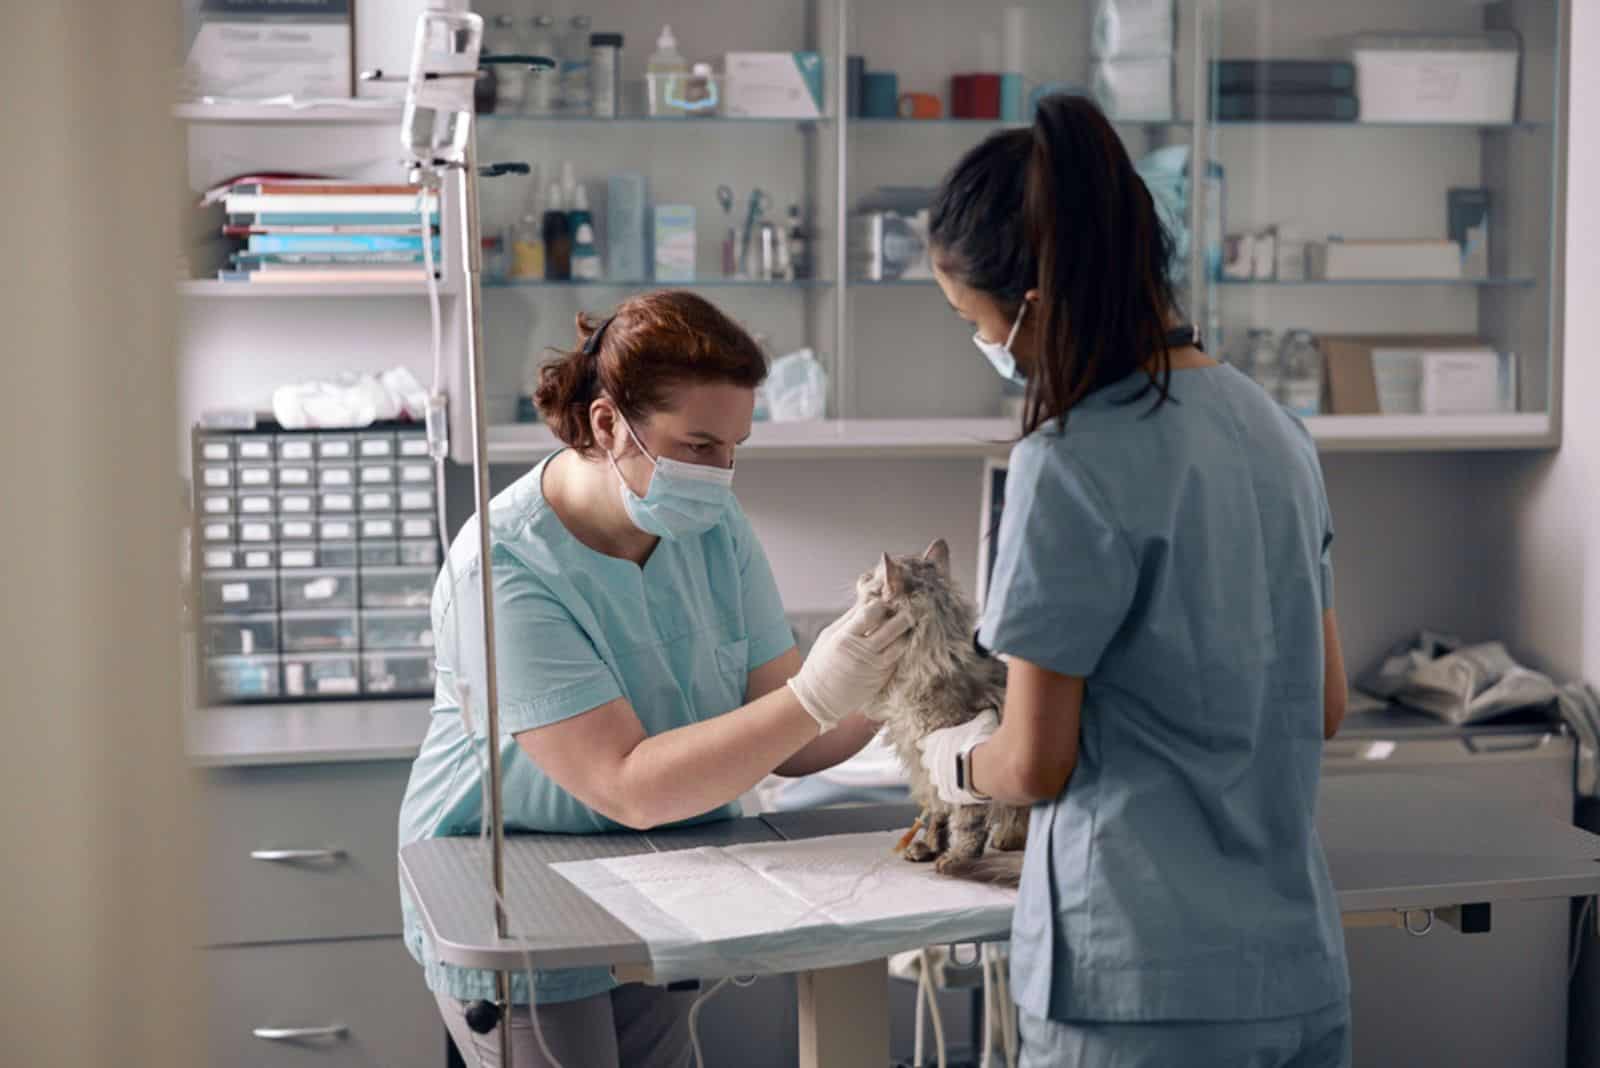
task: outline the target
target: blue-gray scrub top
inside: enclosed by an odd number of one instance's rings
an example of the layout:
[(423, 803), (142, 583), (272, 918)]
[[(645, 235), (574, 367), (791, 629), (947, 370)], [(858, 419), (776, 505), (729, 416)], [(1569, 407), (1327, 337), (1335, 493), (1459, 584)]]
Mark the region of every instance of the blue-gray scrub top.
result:
[(1149, 415), (1152, 398), (1119, 405), (1147, 379), (1140, 373), (1096, 392), (1072, 410), (1064, 432), (1052, 422), (1012, 449), (993, 577), (978, 637), (983, 646), (1086, 681), (1078, 765), (1063, 795), (1033, 808), (1012, 942), (1013, 994), (1025, 1012), (1058, 1020), (1150, 1021), (1259, 1019), (1311, 1012), (1349, 996), (1341, 923), (1314, 820), (1323, 744), (1323, 612), (1332, 604), (1331, 519), (1315, 446), (1302, 424), (1231, 366), (1175, 370), (1171, 402)]
[[(661, 540), (643, 567), (590, 550), (568, 532), (542, 493), (542, 478), (548, 459), (493, 498), (490, 506), (505, 823), (508, 830), (593, 834), (622, 828), (554, 784), (521, 750), (513, 735), (584, 713), (619, 697), (627, 697), (648, 734), (653, 735), (722, 714), (744, 704), (749, 673), (794, 645), (770, 566), (743, 512), (734, 503), (715, 527), (699, 536)], [(450, 548), (455, 588), (442, 571), (431, 599), (438, 674), (431, 723), (414, 766), (400, 812), (399, 842), (480, 833), (481, 765), (462, 723), (456, 678), (471, 682), (478, 746), (482, 746), (483, 649), (474, 636), (481, 623), (478, 538), (475, 519), (466, 524)], [(493, 973), (441, 964), (402, 886), (406, 945), (424, 968), (429, 989), (466, 1000), (493, 997)], [(609, 990), (615, 985), (605, 968), (539, 972), (536, 993), (540, 1004), (572, 1000)], [(736, 803), (703, 814), (698, 820), (738, 816)], [(514, 1001), (527, 1002), (527, 977), (515, 977)], [(460, 618), (459, 663), (454, 636)]]

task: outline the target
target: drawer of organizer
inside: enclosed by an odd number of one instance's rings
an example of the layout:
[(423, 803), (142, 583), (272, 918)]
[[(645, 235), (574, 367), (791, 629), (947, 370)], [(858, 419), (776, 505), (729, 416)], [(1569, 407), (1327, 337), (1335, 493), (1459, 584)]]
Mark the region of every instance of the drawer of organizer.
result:
[(205, 699), (210, 704), (225, 704), (275, 698), (281, 694), (282, 677), (280, 659), (276, 653), (265, 654), (209, 657), (204, 662)]
[(321, 698), (354, 696), (360, 694), (360, 664), (356, 653), (286, 653), (282, 657), (282, 695), (287, 698)]
[[(402, 931), (396, 871), (397, 815), (409, 774), (410, 761), (214, 769), (205, 773), (200, 812), (206, 837), (200, 850), (206, 944), (397, 935)], [(429, 714), (419, 702), (416, 714), (424, 722)]]
[(285, 569), (349, 569), (357, 566), (358, 560), (357, 544), (353, 542), (321, 542), (316, 544), (289, 544), (284, 546), (279, 554), (281, 567)]
[(278, 578), (270, 571), (233, 571), (229, 572), (210, 572), (202, 574), (200, 582), (202, 614), (206, 616), (229, 615), (252, 615), (273, 612), (278, 606)]
[(283, 569), (279, 575), (282, 611), (290, 612), (346, 610), (357, 608), (357, 572), (352, 569), (317, 569), (304, 571)]
[(418, 539), (370, 540), (361, 542), (359, 552), (360, 563), (364, 568), (383, 567), (417, 567), (438, 568), (440, 548), (433, 539)]
[(360, 604), (363, 609), (426, 609), (430, 604), (436, 573), (432, 567), (369, 567), (361, 570), (361, 583)]
[(284, 653), (351, 652), (359, 649), (361, 633), (357, 614), (353, 612), (285, 612), (280, 616), (282, 641), (281, 648)]
[(226, 571), (241, 570), (270, 571), (275, 568), (278, 555), (275, 547), (268, 545), (207, 545), (200, 548), (201, 568), (207, 571)]
[(437, 1068), (444, 1063), (441, 1022), (433, 998), (424, 985), (421, 968), (409, 956), (400, 938), (212, 948), (197, 955), (203, 969), (208, 1011), (205, 1015), (206, 1064), (269, 1068)]
[(366, 652), (362, 653), (363, 692), (370, 695), (384, 696), (419, 695), (431, 693), (433, 689), (435, 672), (433, 651), (416, 652)]
[(209, 617), (203, 620), (200, 627), (202, 652), (208, 657), (252, 656), (280, 652), (279, 617), (273, 613), (253, 616), (227, 616)]
[(430, 611), (426, 610), (369, 610), (361, 612), (361, 648), (367, 651), (431, 651), (434, 645)]

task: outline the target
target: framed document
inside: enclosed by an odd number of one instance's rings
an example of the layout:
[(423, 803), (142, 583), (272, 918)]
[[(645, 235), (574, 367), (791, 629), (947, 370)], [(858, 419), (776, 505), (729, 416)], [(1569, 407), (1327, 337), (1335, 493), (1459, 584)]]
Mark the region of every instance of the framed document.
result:
[(201, 0), (196, 33), (188, 53), (185, 73), (190, 95), (237, 100), (291, 96), (300, 100), (354, 97), (354, 0)]

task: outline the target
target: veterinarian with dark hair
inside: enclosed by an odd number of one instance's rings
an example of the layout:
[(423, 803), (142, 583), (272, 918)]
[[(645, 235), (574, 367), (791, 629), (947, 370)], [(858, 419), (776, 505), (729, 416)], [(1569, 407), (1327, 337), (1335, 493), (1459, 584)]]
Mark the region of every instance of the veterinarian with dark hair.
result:
[[(903, 650), (908, 619), (865, 600), (823, 632), (802, 664), (766, 557), (732, 492), (735, 447), (751, 432), (755, 390), (767, 373), (762, 353), (747, 333), (704, 299), (686, 292), (657, 292), (629, 299), (604, 321), (579, 320), (580, 345), (544, 367), (536, 398), (547, 422), (565, 446), (497, 495), (491, 505), (504, 805), (508, 829), (582, 834), (735, 816), (738, 797), (771, 772), (799, 776), (833, 765), (858, 751), (877, 729), (855, 711), (881, 691)], [(400, 809), (400, 841), (480, 832), (481, 759), (463, 721), (464, 703), (481, 732), (481, 707), (463, 696), (484, 691), (484, 653), (471, 622), (481, 618), (476, 518), (458, 534), (432, 599), (438, 675), (431, 721)], [(539, 972), (534, 989), (542, 1038), (561, 1064), (591, 1068), (681, 1068), (691, 1061), (687, 1017), (691, 995), (638, 984), (620, 985), (602, 968)], [(498, 1066), (497, 1036), (472, 1031), (464, 1019), (471, 1001), (493, 998), (493, 973), (444, 965), (403, 895), (407, 940), (458, 1046), (473, 1068)], [(527, 975), (513, 982), (512, 1042), (517, 1066), (549, 1064), (529, 1024)]]
[(967, 154), (943, 182), (931, 214), (930, 235), (938, 284), (998, 373), (1027, 387), (1021, 438), (1012, 452), (995, 566), (977, 642), (1010, 662), (1004, 713), (930, 735), (922, 757), (946, 801), (1034, 804), (1012, 934), (1012, 986), (1021, 1012), (1025, 1066), (1336, 1066), (1350, 1063), (1349, 990), (1341, 922), (1314, 821), (1323, 743), (1341, 724), (1346, 685), (1332, 602), (1331, 521), (1316, 450), (1308, 431), (1246, 376), (1207, 357), (1177, 306), (1167, 272), (1173, 245), (1116, 132), (1091, 102), (1059, 95), (1044, 100), (1031, 128), (998, 133)]

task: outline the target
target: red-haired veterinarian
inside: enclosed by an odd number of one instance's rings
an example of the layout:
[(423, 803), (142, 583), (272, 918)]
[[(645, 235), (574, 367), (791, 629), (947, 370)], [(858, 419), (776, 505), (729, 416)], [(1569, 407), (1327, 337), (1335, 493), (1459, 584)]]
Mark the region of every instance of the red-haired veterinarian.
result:
[[(732, 493), (734, 450), (751, 430), (755, 390), (766, 374), (763, 356), (749, 335), (702, 298), (666, 291), (630, 299), (600, 324), (580, 323), (581, 347), (544, 368), (537, 398), (543, 416), (567, 447), (533, 468), (491, 502), (504, 802), (509, 829), (587, 833), (738, 815), (738, 796), (771, 772), (798, 776), (831, 766), (860, 750), (876, 729), (855, 712), (881, 689), (902, 650), (907, 619), (864, 604), (826, 630), (802, 664), (767, 561)], [(410, 779), (400, 816), (400, 841), (479, 832), (480, 763), (462, 721), (460, 679), (482, 694), (483, 650), (471, 637), (479, 609), (478, 534), (470, 522), (451, 547), (452, 568), (437, 582), (432, 607), (438, 672), (431, 724)], [(690, 1062), (686, 995), (637, 984), (618, 986), (605, 968), (539, 972), (535, 992), (540, 1030), (558, 1061), (588, 1068), (683, 1066)], [(464, 1021), (467, 1002), (493, 997), (493, 975), (442, 965), (407, 900), (406, 944), (420, 963), (456, 1043), (476, 1068), (492, 1068), (499, 1062), (496, 1035), (474, 1035)], [(511, 1024), (516, 1065), (546, 1065), (529, 1023), (527, 975), (517, 975)]]

